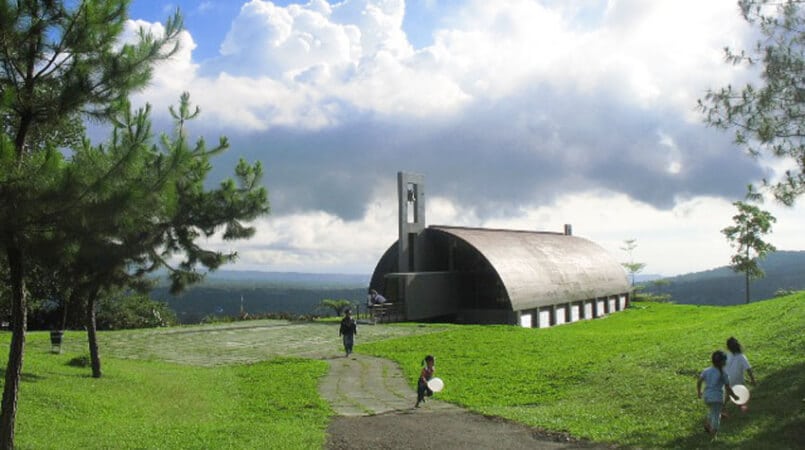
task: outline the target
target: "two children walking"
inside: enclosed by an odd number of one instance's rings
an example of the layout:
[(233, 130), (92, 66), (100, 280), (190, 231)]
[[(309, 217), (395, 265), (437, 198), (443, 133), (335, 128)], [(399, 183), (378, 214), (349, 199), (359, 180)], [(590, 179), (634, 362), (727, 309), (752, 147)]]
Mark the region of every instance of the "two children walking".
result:
[[(725, 393), (731, 398), (738, 399), (731, 386), (744, 385), (744, 371), (749, 374), (751, 382), (755, 384), (755, 378), (748, 360), (743, 354), (739, 343), (733, 336), (727, 340), (727, 346), (730, 351), (729, 355), (719, 349), (711, 354), (711, 366), (701, 372), (697, 382), (697, 394), (699, 398), (703, 399), (708, 408), (708, 414), (704, 422), (704, 430), (715, 438), (720, 427), (721, 418), (724, 417)], [(745, 403), (740, 409), (747, 411)]]

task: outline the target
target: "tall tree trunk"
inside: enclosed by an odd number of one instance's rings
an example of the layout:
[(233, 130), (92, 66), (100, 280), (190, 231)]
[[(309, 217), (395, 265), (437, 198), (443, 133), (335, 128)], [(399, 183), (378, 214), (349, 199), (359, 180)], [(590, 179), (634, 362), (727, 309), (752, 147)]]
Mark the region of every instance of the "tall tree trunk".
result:
[(61, 330), (65, 330), (66, 328), (67, 318), (67, 314), (68, 310), (67, 307), (68, 303), (68, 299), (64, 297), (62, 307), (62, 316), (60, 322), (59, 329)]
[(746, 304), (750, 304), (750, 277), (748, 271), (747, 272), (745, 278), (745, 284), (746, 300)]
[(92, 371), (92, 378), (100, 378), (102, 375), (101, 368), (101, 364), (97, 340), (96, 317), (96, 302), (98, 294), (98, 289), (93, 289), (88, 296), (86, 308), (86, 324), (90, 354)]
[(24, 278), (24, 263), (23, 252), (16, 244), (16, 238), (13, 233), (9, 233), (6, 250), (10, 279), (12, 307), (11, 311), (12, 335), (5, 377), (5, 381), (2, 400), (2, 411), (0, 411), (0, 450), (13, 450), (16, 413), (18, 396), (22, 370), (27, 322), (26, 292)]
[(28, 132), (33, 121), (33, 115), (27, 113), (20, 116), (20, 122), (15, 139), (15, 148), (17, 152), (17, 157), (18, 165), (21, 165), (25, 158), (23, 154), (25, 151), (25, 143)]
[(67, 330), (68, 310), (68, 306), (72, 304), (76, 304), (80, 297), (78, 289), (72, 289), (69, 295), (63, 299), (63, 305), (61, 323), (61, 330)]
[[(750, 272), (748, 268), (745, 273), (745, 287), (746, 299), (745, 297), (746, 304), (750, 304)], [(745, 252), (746, 260), (749, 261), (750, 251), (749, 253), (749, 248), (748, 245)]]

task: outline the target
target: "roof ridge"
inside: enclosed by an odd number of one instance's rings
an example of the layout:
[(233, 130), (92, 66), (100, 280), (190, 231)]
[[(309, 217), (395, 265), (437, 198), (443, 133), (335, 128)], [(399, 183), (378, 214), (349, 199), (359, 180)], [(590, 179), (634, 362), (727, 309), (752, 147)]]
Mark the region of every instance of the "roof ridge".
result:
[(474, 227), (462, 226), (440, 225), (431, 225), (427, 228), (453, 229), (472, 230), (483, 231), (524, 233), (537, 234), (562, 235), (566, 234), (563, 232), (550, 231), (530, 230), (506, 229), (500, 228), (492, 228)]

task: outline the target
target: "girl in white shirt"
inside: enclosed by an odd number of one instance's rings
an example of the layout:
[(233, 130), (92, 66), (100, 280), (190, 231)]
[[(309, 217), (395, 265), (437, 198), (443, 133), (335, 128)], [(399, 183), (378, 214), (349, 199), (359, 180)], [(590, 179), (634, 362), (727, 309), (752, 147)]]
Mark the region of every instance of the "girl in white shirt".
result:
[[(743, 354), (741, 345), (735, 337), (730, 337), (726, 343), (729, 352), (724, 370), (727, 374), (730, 381), (730, 386), (741, 385), (745, 385), (744, 371), (748, 374), (752, 385), (757, 384), (751, 366), (745, 355)], [(749, 409), (746, 404), (740, 406), (741, 410), (745, 412)]]

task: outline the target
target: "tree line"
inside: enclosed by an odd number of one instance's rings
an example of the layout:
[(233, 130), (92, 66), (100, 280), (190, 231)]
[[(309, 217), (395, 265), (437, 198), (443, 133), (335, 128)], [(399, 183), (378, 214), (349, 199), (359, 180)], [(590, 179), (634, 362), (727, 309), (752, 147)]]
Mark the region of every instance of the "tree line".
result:
[(320, 308), (321, 301), (328, 298), (347, 299), (350, 304), (365, 305), (366, 288), (333, 288), (321, 289), (317, 288), (254, 286), (229, 283), (225, 285), (205, 285), (195, 286), (178, 295), (171, 295), (166, 288), (157, 288), (152, 293), (152, 297), (168, 305), (176, 315), (179, 322), (185, 324), (197, 323), (218, 317), (239, 317), (241, 310), (251, 317), (260, 317), (270, 314), (287, 314), (291, 316), (306, 316), (327, 314), (329, 310)]

